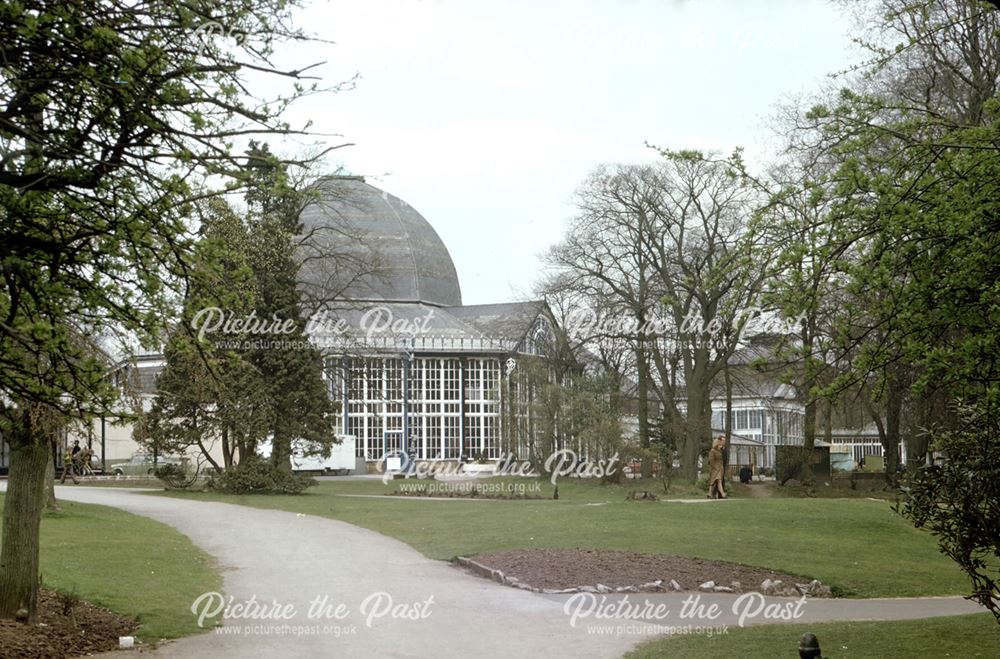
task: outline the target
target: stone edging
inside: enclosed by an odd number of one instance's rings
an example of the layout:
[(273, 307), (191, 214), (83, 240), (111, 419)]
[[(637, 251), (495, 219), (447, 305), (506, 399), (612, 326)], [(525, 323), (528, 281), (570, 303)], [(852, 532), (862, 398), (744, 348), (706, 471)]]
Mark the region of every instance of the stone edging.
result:
[[(542, 594), (601, 593), (677, 592), (686, 590), (673, 578), (665, 584), (660, 580), (638, 585), (612, 588), (603, 584), (588, 585), (559, 589), (540, 588), (532, 586), (504, 573), (498, 569), (491, 568), (468, 557), (458, 556), (453, 560), (458, 565), (468, 569), (481, 576), (511, 587)], [(830, 588), (815, 580), (807, 584), (784, 585), (780, 580), (765, 579), (760, 585), (759, 593), (767, 595), (794, 597), (806, 596), (827, 598), (833, 596)], [(703, 592), (732, 593), (744, 592), (739, 582), (732, 582), (731, 586), (716, 585), (713, 580), (700, 584), (696, 590)]]
[(514, 577), (506, 575), (500, 570), (491, 568), (470, 558), (459, 556), (455, 558), (455, 563), (472, 571), (479, 575), (505, 585), (541, 594), (567, 594), (580, 592), (599, 593), (629, 593), (648, 592), (681, 591), (682, 589), (676, 581), (672, 580), (665, 586), (661, 580), (635, 586), (629, 586), (613, 588), (602, 584), (594, 586), (582, 586), (560, 589), (538, 588), (522, 582)]

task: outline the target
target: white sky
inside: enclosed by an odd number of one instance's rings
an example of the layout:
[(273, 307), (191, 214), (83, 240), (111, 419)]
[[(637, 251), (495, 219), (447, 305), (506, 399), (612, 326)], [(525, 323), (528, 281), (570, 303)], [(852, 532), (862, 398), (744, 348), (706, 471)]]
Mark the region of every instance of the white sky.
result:
[(338, 133), (357, 145), (337, 152), (332, 161), (410, 203), (434, 226), (453, 256), (466, 304), (510, 301), (528, 296), (541, 271), (540, 253), (560, 239), (573, 210), (573, 194), (587, 173), (600, 163), (649, 161), (656, 156), (644, 144), (729, 151), (743, 145), (752, 161), (763, 159), (771, 137), (767, 119), (784, 98), (820, 88), (827, 73), (843, 68), (853, 54), (846, 16), (823, 0), (591, 0), (537, 2), (489, 0), (319, 0), (301, 14), (300, 26), (334, 43), (281, 53), (297, 64), (327, 60), (319, 71), (328, 84), (360, 73), (356, 90), (308, 99), (288, 115), (293, 125), (312, 118), (316, 132)]

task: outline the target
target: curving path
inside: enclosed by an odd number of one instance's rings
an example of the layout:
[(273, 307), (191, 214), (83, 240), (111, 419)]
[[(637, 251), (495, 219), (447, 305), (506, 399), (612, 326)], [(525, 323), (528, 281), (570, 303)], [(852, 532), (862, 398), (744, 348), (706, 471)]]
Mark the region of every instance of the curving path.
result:
[[(57, 496), (68, 500), (112, 506), (170, 524), (218, 560), (224, 576), (225, 595), (237, 603), (251, 601), (295, 607), (295, 616), (285, 619), (228, 619), (220, 630), (161, 645), (152, 654), (157, 657), (547, 657), (617, 657), (658, 631), (639, 620), (578, 617), (575, 627), (564, 609), (569, 595), (540, 595), (495, 584), (424, 556), (403, 543), (360, 527), (329, 519), (228, 504), (149, 496), (117, 488), (58, 487)], [(801, 607), (801, 622), (919, 618), (977, 612), (978, 607), (960, 597), (874, 600), (809, 600)], [(735, 625), (734, 595), (702, 595), (701, 604), (718, 604), (722, 614), (714, 620), (678, 617), (682, 602), (689, 594), (629, 594), (627, 604), (663, 604), (671, 613), (653, 621), (659, 625)], [(319, 598), (332, 613), (339, 605), (341, 618), (308, 617), (311, 602)], [(768, 597), (767, 602), (789, 610), (794, 600)], [(758, 616), (746, 624), (775, 622)], [(608, 605), (622, 601), (620, 596), (608, 596)], [(418, 618), (393, 618), (393, 612)]]

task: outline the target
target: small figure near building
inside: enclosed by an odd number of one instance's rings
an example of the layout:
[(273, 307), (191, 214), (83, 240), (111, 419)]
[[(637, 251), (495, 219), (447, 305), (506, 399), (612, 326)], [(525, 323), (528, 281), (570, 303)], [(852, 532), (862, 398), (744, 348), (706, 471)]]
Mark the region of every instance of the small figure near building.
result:
[(78, 469), (81, 476), (94, 476), (95, 474), (92, 464), (94, 453), (93, 449), (88, 446), (80, 451), (77, 455)]
[(65, 484), (67, 476), (70, 476), (75, 484), (79, 483), (76, 476), (77, 469), (76, 460), (76, 456), (79, 452), (78, 441), (73, 448), (78, 453), (74, 453), (73, 450), (67, 450), (64, 455), (63, 473), (60, 480), (60, 484)]
[(720, 436), (715, 439), (709, 452), (708, 498), (712, 499), (716, 498), (721, 499), (727, 498), (724, 488), (724, 452), (726, 443), (725, 436)]

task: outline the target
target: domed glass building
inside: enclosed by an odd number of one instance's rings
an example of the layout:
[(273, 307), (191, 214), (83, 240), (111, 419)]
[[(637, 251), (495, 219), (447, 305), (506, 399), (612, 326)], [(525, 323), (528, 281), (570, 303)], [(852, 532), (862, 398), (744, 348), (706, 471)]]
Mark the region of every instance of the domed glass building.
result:
[(406, 202), (367, 183), (362, 177), (330, 177), (318, 182), (318, 196), (302, 213), (300, 288), (304, 302), (313, 312), (309, 336), (325, 351), (331, 394), (342, 402), (339, 428), (356, 439), (357, 458), (374, 461), (401, 449), (422, 460), (447, 460), (461, 457), (495, 459), (508, 452), (521, 453), (513, 426), (527, 426), (528, 404), (510, 377), (523, 356), (546, 354), (553, 343), (556, 325), (546, 304), (542, 301), (463, 306), (460, 285), (450, 253), (430, 223)]
[(460, 283), (449, 252), (430, 223), (407, 203), (369, 184), (360, 176), (325, 177), (314, 188), (316, 196), (300, 215), (305, 252), (300, 273), (301, 286), (307, 294), (328, 296), (331, 300), (340, 299), (373, 302), (421, 303), (439, 307), (461, 307)]

